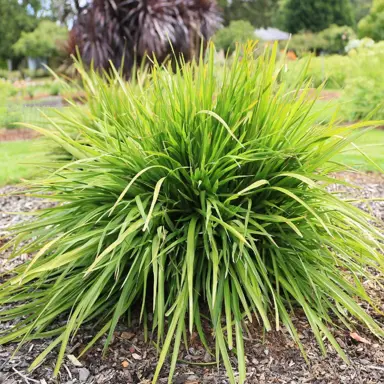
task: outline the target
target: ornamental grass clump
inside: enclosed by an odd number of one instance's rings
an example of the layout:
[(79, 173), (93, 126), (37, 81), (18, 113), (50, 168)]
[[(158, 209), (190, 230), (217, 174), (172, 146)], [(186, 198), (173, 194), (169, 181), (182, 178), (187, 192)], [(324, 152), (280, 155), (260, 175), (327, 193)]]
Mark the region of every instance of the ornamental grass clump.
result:
[[(380, 311), (364, 289), (363, 279), (377, 279), (383, 271), (382, 234), (375, 228), (372, 217), (328, 190), (329, 184), (343, 182), (330, 177), (340, 166), (331, 160), (362, 132), (360, 128), (368, 123), (339, 127), (333, 120), (328, 124), (316, 124), (321, 111), (313, 112), (313, 91), (300, 78), (293, 89), (278, 81), (281, 67), (276, 61), (277, 47), (255, 54), (256, 45), (249, 44), (236, 50), (234, 58), (219, 71), (215, 67), (214, 46), (196, 62), (181, 65), (173, 71), (155, 63), (151, 73), (139, 82), (127, 83), (116, 73), (114, 78), (85, 72), (78, 64), (88, 95), (89, 107), (62, 114), (60, 124), (55, 120), (55, 130), (37, 129), (52, 138), (71, 154), (72, 162), (51, 164), (54, 169), (49, 177), (32, 185), (32, 193), (59, 203), (38, 213), (36, 219), (13, 229), (14, 238), (4, 248), (15, 247), (15, 255), (27, 253), (33, 255), (29, 261), (13, 270), (13, 275), (1, 284), (0, 303), (8, 306), (0, 312), (0, 321), (18, 320), (12, 328), (4, 330), (0, 337), (1, 344), (13, 341), (24, 343), (37, 338), (53, 338), (48, 348), (31, 365), (32, 370), (55, 348), (59, 348), (55, 375), (59, 371), (69, 342), (85, 323), (95, 324), (98, 332), (82, 354), (104, 335), (106, 353), (117, 324), (134, 307), (139, 309), (134, 314), (145, 322), (153, 313), (152, 337), (159, 348), (158, 365), (153, 377), (155, 383), (166, 358), (170, 358), (169, 381), (173, 377), (181, 344), (187, 342), (190, 332), (196, 332), (206, 349), (213, 347), (206, 333), (208, 321), (214, 339), (216, 358), (224, 364), (231, 383), (245, 381), (246, 373), (243, 333), (248, 322), (257, 322), (268, 331), (285, 326), (304, 354), (292, 317), (297, 308), (304, 312), (321, 349), (325, 353), (327, 340), (342, 357), (347, 358), (327, 326), (336, 323), (351, 330), (358, 321), (379, 337), (384, 332), (359, 303), (365, 302)], [(234, 353), (237, 357), (239, 374), (236, 378), (230, 359)], [(66, 318), (65, 324), (54, 321)]]

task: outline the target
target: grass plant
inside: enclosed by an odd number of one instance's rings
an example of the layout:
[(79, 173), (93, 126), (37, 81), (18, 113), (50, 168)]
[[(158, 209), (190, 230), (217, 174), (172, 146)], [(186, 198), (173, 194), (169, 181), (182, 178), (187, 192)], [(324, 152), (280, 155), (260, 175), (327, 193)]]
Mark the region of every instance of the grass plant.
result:
[[(332, 159), (364, 132), (360, 128), (377, 124), (364, 122), (348, 126), (338, 126), (333, 118), (326, 124), (317, 124), (321, 110), (313, 110), (315, 101), (304, 71), (295, 84), (280, 82), (277, 47), (267, 48), (255, 58), (256, 45), (250, 44), (237, 48), (232, 61), (224, 65), (222, 74), (215, 73), (214, 46), (196, 62), (181, 65), (174, 70), (155, 63), (151, 74), (128, 84), (117, 72), (112, 76), (88, 73), (78, 64), (90, 108), (74, 107), (52, 123), (53, 129), (35, 128), (57, 142), (71, 155), (73, 161), (51, 163), (52, 173), (46, 179), (32, 183), (31, 190), (35, 195), (55, 201), (59, 205), (40, 211), (34, 221), (13, 228), (14, 238), (2, 248), (15, 247), (14, 256), (25, 253), (33, 255), (32, 259), (20, 266), (1, 284), (0, 305), (13, 304), (0, 312), (0, 321), (15, 320), (14, 326), (0, 334), (0, 344), (17, 341), (21, 344), (37, 338), (53, 338), (50, 345), (31, 365), (32, 370), (55, 348), (59, 348), (55, 373), (59, 372), (69, 342), (85, 323), (95, 323), (99, 330), (80, 355), (85, 353), (105, 334), (104, 352), (108, 351), (117, 324), (135, 305), (140, 307), (138, 316), (144, 323), (153, 312), (152, 337), (159, 348), (158, 364), (152, 380), (155, 384), (166, 359), (170, 359), (169, 383), (175, 371), (180, 347), (194, 330), (208, 350), (206, 330), (207, 321), (214, 337), (216, 359), (225, 365), (230, 383), (246, 381), (246, 367), (243, 334), (248, 320), (260, 323), (267, 331), (285, 326), (305, 356), (292, 316), (295, 310), (302, 309), (323, 354), (328, 343), (347, 361), (346, 355), (329, 329), (329, 325), (338, 323), (351, 330), (359, 322), (380, 338), (384, 331), (359, 303), (364, 302), (380, 311), (365, 291), (364, 279), (379, 279), (383, 271), (383, 236), (374, 225), (374, 219), (349, 202), (326, 190), (329, 184), (337, 182), (329, 174), (343, 167)], [(231, 355), (237, 356), (237, 378), (231, 363)], [(54, 322), (66, 318), (65, 324)]]

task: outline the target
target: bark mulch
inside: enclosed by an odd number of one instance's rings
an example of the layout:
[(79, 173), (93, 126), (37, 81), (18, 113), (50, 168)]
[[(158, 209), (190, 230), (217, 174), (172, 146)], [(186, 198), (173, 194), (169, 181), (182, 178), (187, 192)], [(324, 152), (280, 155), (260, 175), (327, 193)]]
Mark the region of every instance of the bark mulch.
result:
[(15, 128), (13, 129), (0, 129), (0, 142), (16, 141), (25, 140), (30, 140), (35, 138), (39, 136), (40, 134), (30, 129), (19, 128)]
[[(328, 344), (328, 356), (322, 356), (304, 314), (298, 310), (294, 315), (294, 321), (307, 353), (309, 364), (307, 364), (285, 330), (275, 331), (264, 334), (256, 322), (248, 325), (246, 336), (247, 383), (257, 384), (282, 383), (297, 384), (301, 383), (336, 384), (384, 383), (384, 343), (371, 335), (357, 324), (353, 334), (340, 325), (332, 330), (350, 360), (350, 364), (345, 363)], [(75, 357), (97, 331), (92, 324), (85, 326), (73, 340), (68, 348), (65, 363), (56, 379), (52, 378), (56, 351), (32, 373), (27, 371), (28, 366), (39, 353), (48, 345), (49, 341), (37, 340), (23, 346), (15, 356), (11, 356), (17, 345), (11, 344), (0, 346), (0, 383), (12, 384), (31, 383), (47, 384), (54, 383), (73, 384), (77, 383), (96, 384), (150, 383), (154, 373), (158, 356), (154, 344), (144, 342), (144, 332), (138, 321), (139, 316), (134, 311), (131, 324), (121, 322), (115, 334), (113, 342), (106, 356), (102, 357), (102, 340), (91, 349), (86, 356), (78, 361)], [(212, 361), (212, 357), (197, 340), (193, 334), (188, 348), (181, 351), (175, 375), (171, 382), (177, 384), (228, 383), (223, 366), (218, 367)], [(331, 187), (336, 192), (359, 198), (384, 198), (384, 177), (373, 174), (342, 174), (337, 176), (357, 184), (359, 188)], [(6, 198), (0, 198), (0, 235), (6, 231), (6, 227), (22, 220), (22, 216), (9, 216), (5, 211), (28, 211), (42, 207), (47, 203), (36, 199), (17, 196)], [(380, 201), (368, 203), (357, 203), (361, 208), (369, 210), (377, 217), (384, 221), (384, 203)], [(372, 296), (384, 303), (384, 291), (372, 281), (366, 281), (366, 286)], [(158, 383), (166, 383), (169, 366), (166, 363)], [(0, 194), (14, 191), (13, 186), (0, 190)], [(384, 317), (373, 314), (379, 323), (384, 324)], [(12, 324), (0, 324), (0, 331), (5, 329)], [(234, 367), (237, 359), (232, 357)], [(0, 271), (6, 267), (0, 265)], [(13, 262), (19, 263), (20, 259)]]

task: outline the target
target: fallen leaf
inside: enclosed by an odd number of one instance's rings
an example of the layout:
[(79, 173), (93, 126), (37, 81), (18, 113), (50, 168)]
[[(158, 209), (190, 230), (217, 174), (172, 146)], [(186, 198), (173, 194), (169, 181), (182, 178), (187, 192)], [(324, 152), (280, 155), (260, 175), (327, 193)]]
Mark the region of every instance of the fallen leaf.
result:
[(129, 365), (129, 364), (126, 360), (121, 363), (121, 364), (123, 368), (127, 368)]
[(129, 340), (133, 338), (135, 335), (134, 333), (130, 332), (122, 332), (121, 337), (123, 339)]
[(73, 365), (77, 367), (81, 367), (83, 366), (81, 362), (73, 355), (67, 355), (67, 357)]
[(132, 356), (135, 360), (140, 360), (143, 358), (141, 356), (136, 353), (133, 353)]
[(351, 332), (350, 335), (350, 337), (358, 342), (367, 344), (371, 344), (372, 343), (368, 340), (362, 337), (355, 332)]

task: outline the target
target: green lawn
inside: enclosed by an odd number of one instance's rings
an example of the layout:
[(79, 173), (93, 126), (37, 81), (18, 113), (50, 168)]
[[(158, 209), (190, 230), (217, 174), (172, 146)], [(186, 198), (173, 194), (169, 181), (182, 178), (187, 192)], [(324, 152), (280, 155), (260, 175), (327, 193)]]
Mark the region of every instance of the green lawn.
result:
[(47, 157), (46, 150), (43, 145), (41, 140), (33, 140), (29, 141), (0, 142), (0, 186), (17, 183), (24, 179), (33, 178), (43, 171), (39, 166), (38, 163), (42, 161)]
[(336, 160), (345, 164), (364, 171), (379, 171), (380, 167), (384, 171), (384, 129), (376, 129), (367, 132), (353, 143), (368, 157), (373, 161), (371, 162), (352, 145), (344, 152), (336, 157)]

